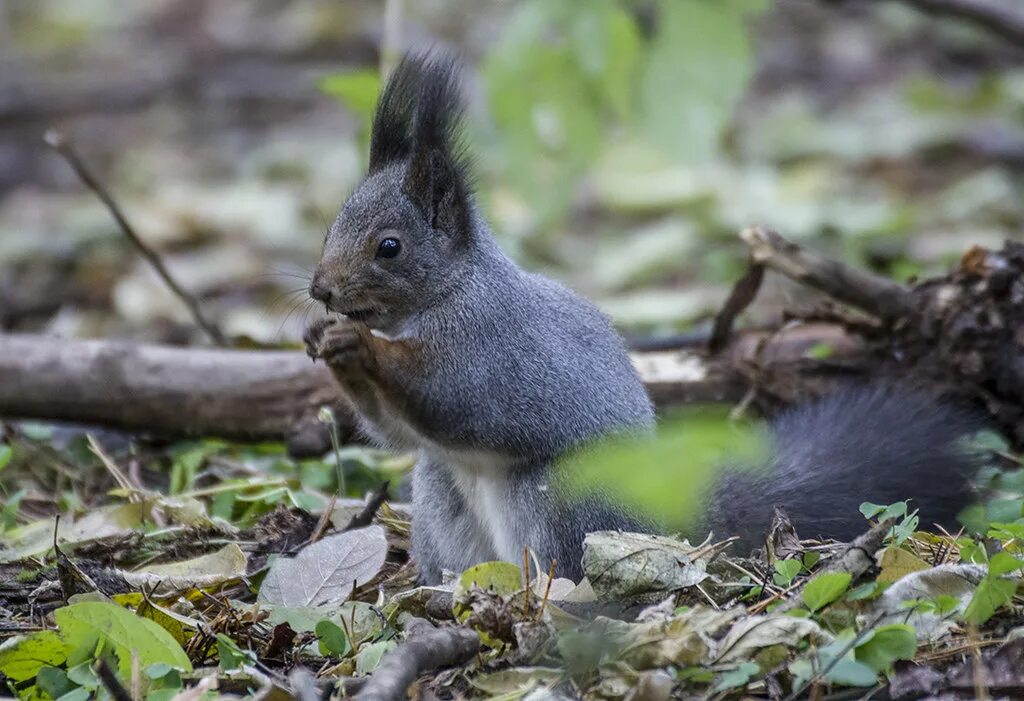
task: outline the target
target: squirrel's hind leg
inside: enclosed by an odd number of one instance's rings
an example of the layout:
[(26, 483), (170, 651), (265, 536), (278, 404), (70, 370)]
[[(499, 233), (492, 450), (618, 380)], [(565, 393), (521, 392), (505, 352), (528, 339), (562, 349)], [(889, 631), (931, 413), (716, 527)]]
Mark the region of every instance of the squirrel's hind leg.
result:
[(420, 571), (420, 579), (423, 584), (440, 584), (443, 570), (460, 573), (474, 564), (499, 559), (487, 534), (453, 482), (447, 467), (421, 457), (413, 469), (412, 554)]

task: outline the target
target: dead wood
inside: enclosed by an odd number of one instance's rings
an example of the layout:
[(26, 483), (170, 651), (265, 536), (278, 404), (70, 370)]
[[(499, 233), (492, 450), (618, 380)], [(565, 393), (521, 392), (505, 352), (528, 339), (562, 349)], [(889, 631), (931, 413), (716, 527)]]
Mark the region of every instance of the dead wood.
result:
[[(56, 339), (42, 335), (0, 335), (0, 417), (71, 422), (167, 436), (215, 436), (243, 440), (288, 440), (290, 449), (305, 456), (330, 449), (328, 432), (316, 417), (321, 405), (333, 408), (343, 439), (352, 433), (351, 413), (327, 368), (299, 351), (273, 351), (182, 348), (117, 341)], [(844, 331), (833, 325), (810, 324), (770, 334), (758, 331), (737, 334), (724, 352), (713, 359), (699, 349), (636, 353), (633, 357), (655, 402), (661, 407), (692, 402), (736, 402), (747, 392), (747, 384), (735, 366), (758, 359), (775, 367), (803, 363), (802, 354), (819, 343), (831, 343), (840, 348), (850, 347)]]
[(331, 446), (326, 431), (315, 417), (320, 406), (331, 405), (345, 435), (351, 430), (350, 409), (336, 390), (332, 374), (321, 364), (314, 365), (302, 352), (274, 351), (241, 351), (168, 347), (119, 341), (71, 340), (29, 335), (0, 335), (0, 417), (74, 422), (170, 436), (218, 436), (242, 440), (284, 439), (315, 444), (318, 436), (322, 453)]
[(1019, 4), (998, 0), (902, 0), (906, 3), (930, 14), (956, 18), (977, 24), (1003, 37), (1018, 46), (1024, 45), (1024, 12)]
[(824, 257), (788, 241), (774, 231), (761, 227), (751, 227), (741, 232), (740, 236), (749, 247), (753, 261), (822, 292), (839, 301), (856, 307), (885, 321), (894, 320), (906, 315), (911, 311), (909, 290), (906, 286)]
[[(721, 350), (710, 354), (696, 339), (671, 349), (637, 351), (631, 355), (655, 404), (661, 408), (682, 404), (742, 401), (764, 412), (826, 392), (852, 380), (881, 376), (930, 385), (982, 407), (1018, 447), (1024, 440), (1024, 243), (1008, 242), (1000, 252), (973, 248), (950, 274), (907, 287), (843, 265), (806, 250), (767, 230), (755, 228), (742, 233), (752, 248), (752, 262), (828, 293), (832, 299), (857, 307), (875, 318), (870, 324), (835, 313), (798, 319), (775, 330), (748, 330), (732, 333), (732, 320), (757, 293), (757, 271), (744, 278), (711, 335)], [(0, 417), (73, 422), (165, 436), (216, 436), (244, 440), (286, 440), (295, 455), (321, 454), (330, 448), (330, 437), (316, 415), (324, 404), (333, 408), (343, 439), (352, 433), (351, 413), (328, 370), (301, 352), (180, 348), (115, 341), (80, 341), (28, 335), (0, 335)]]
[(356, 694), (357, 701), (396, 701), (407, 698), (408, 687), (420, 676), (435, 669), (451, 667), (466, 662), (478, 652), (480, 643), (478, 633), (466, 628), (449, 627), (436, 629), (424, 620), (420, 625), (413, 626), (409, 638), (387, 653), (364, 686)]
[[(740, 234), (752, 249), (752, 259), (777, 272), (827, 293), (833, 299), (856, 307), (878, 318), (877, 326), (849, 321), (839, 323), (853, 342), (853, 352), (845, 354), (841, 364), (855, 375), (893, 379), (929, 387), (983, 409), (1018, 448), (1024, 444), (1024, 242), (1007, 241), (999, 252), (978, 247), (970, 248), (950, 274), (904, 286), (848, 267), (811, 252), (766, 229), (754, 227)], [(777, 368), (741, 366), (750, 385), (759, 390), (761, 401), (785, 403), (820, 392), (823, 367), (811, 362), (804, 368), (787, 367), (788, 373), (778, 374)]]

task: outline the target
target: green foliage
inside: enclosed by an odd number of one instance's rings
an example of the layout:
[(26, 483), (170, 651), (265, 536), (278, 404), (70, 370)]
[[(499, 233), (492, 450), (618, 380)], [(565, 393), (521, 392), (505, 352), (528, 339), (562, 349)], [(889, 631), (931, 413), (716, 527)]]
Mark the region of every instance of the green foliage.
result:
[(502, 175), (535, 206), (542, 207), (541, 217), (560, 214), (568, 204), (576, 181), (600, 153), (606, 117), (627, 116), (634, 104), (633, 88), (642, 43), (634, 19), (614, 0), (575, 1), (554, 3), (543, 0), (530, 0), (519, 5), (496, 47), (485, 58), (482, 70), (490, 111), (501, 134)]
[(315, 627), (315, 632), (318, 638), (320, 653), (325, 656), (345, 656), (351, 651), (352, 647), (345, 632), (341, 627), (330, 620), (325, 619), (318, 622)]
[(379, 665), (385, 653), (392, 649), (396, 646), (396, 642), (392, 640), (378, 641), (361, 647), (356, 657), (356, 669), (359, 674), (369, 674), (375, 670)]
[(751, 662), (743, 662), (734, 669), (721, 674), (712, 688), (712, 692), (719, 692), (744, 686), (760, 672), (760, 667), (757, 663)]
[(717, 155), (722, 134), (731, 117), (736, 102), (745, 90), (753, 71), (752, 51), (744, 20), (748, 14), (767, 8), (765, 0), (662, 0), (656, 5), (660, 14), (658, 31), (652, 41), (641, 83), (641, 121), (644, 135), (651, 145), (674, 160), (691, 164), (703, 164)]
[(185, 671), (192, 670), (190, 661), (180, 646), (168, 632), (152, 621), (138, 616), (116, 604), (103, 602), (83, 602), (58, 609), (53, 613), (70, 658), (77, 650), (92, 647), (97, 654), (102, 650), (109, 650), (116, 655), (120, 673), (124, 676), (130, 675), (132, 654), (136, 653), (141, 666), (162, 662)]
[(773, 563), (774, 570), (773, 581), (777, 586), (785, 587), (789, 586), (802, 570), (803, 566), (800, 560), (793, 559), (776, 559)]
[(794, 686), (799, 687), (818, 675), (827, 682), (848, 686), (861, 687), (873, 686), (877, 682), (878, 674), (871, 667), (855, 658), (855, 651), (851, 645), (856, 635), (852, 630), (846, 630), (832, 642), (818, 650), (813, 659), (805, 658), (798, 659), (789, 665), (789, 669), (794, 678)]
[(553, 486), (570, 498), (594, 492), (615, 494), (616, 498), (635, 506), (640, 513), (650, 514), (674, 529), (684, 531), (701, 520), (707, 494), (727, 464), (732, 469), (757, 470), (768, 452), (764, 434), (754, 427), (733, 422), (724, 416), (705, 411), (666, 418), (660, 423), (656, 437), (650, 438), (620, 437), (600, 441), (567, 457), (559, 472), (560, 483)]
[[(754, 67), (746, 19), (767, 6), (765, 0), (660, 0), (653, 5), (658, 17), (653, 35), (645, 36), (629, 3), (619, 0), (528, 0), (517, 5), (498, 42), (484, 57), (481, 70), (489, 111), (500, 137), (481, 161), (530, 203), (533, 226), (553, 223), (567, 211), (578, 182), (616, 139), (633, 140), (669, 163), (703, 164), (716, 155), (734, 108), (749, 83)], [(359, 70), (325, 76), (319, 82), (320, 90), (342, 102), (359, 120), (360, 152), (367, 153), (369, 127), (381, 82), (375, 70)], [(471, 133), (481, 133), (480, 125), (471, 125)]]
[(744, 17), (767, 6), (762, 0), (662, 0), (654, 5), (658, 16), (655, 34), (645, 40), (634, 16), (617, 0), (577, 0), (561, 3), (531, 0), (519, 6), (497, 47), (484, 59), (483, 74), (491, 112), (501, 135), (500, 159), (503, 177), (532, 204), (542, 208), (540, 220), (561, 214), (568, 205), (578, 178), (604, 153), (613, 133), (642, 143), (671, 162), (704, 163), (716, 153), (735, 104), (749, 82), (753, 66)]
[(988, 565), (988, 572), (979, 584), (964, 614), (965, 619), (969, 622), (976, 624), (983, 623), (993, 616), (997, 610), (1011, 601), (1017, 589), (1017, 582), (1002, 576), (1024, 568), (1024, 561), (1014, 557), (1005, 551), (1001, 551), (992, 556)]
[(216, 636), (219, 664), (220, 668), (226, 671), (237, 669), (247, 665), (251, 665), (255, 663), (256, 659), (252, 652), (243, 649), (231, 638), (225, 634), (219, 632)]
[(66, 649), (63, 641), (56, 631), (44, 630), (29, 636), (15, 637), (4, 642), (0, 649), (0, 671), (11, 680), (21, 682), (35, 677), (44, 665), (61, 665), (66, 659)]
[(802, 596), (805, 605), (813, 612), (817, 611), (838, 599), (848, 590), (851, 580), (851, 575), (845, 571), (819, 574), (804, 585)]
[(917, 643), (915, 631), (912, 626), (901, 624), (890, 624), (881, 626), (867, 633), (855, 648), (855, 658), (858, 662), (867, 666), (877, 674), (890, 672), (895, 661), (913, 659), (917, 649)]
[(887, 542), (897, 546), (909, 539), (917, 529), (920, 521), (917, 510), (908, 513), (908, 502), (902, 501), (886, 506), (865, 502), (860, 505), (860, 511), (867, 519), (874, 519), (880, 522), (890, 519), (898, 519), (887, 538)]
[(377, 98), (381, 87), (381, 79), (378, 73), (372, 70), (356, 70), (351, 72), (328, 75), (321, 79), (319, 86), (324, 93), (339, 100), (355, 115), (359, 122), (358, 133), (359, 152), (365, 163), (368, 157), (370, 128)]
[(103, 601), (86, 601), (57, 609), (54, 613), (58, 631), (47, 630), (7, 641), (0, 649), (0, 671), (10, 679), (17, 682), (35, 681), (35, 688), (55, 698), (54, 692), (60, 691), (63, 698), (70, 693), (81, 697), (83, 688), (86, 697), (98, 688), (99, 684), (91, 665), (98, 659), (105, 658), (123, 679), (130, 678), (133, 653), (144, 669), (163, 664), (163, 678), (172, 670), (192, 671), (191, 663), (179, 644), (168, 632), (152, 621), (138, 616), (116, 604)]
[(569, 674), (575, 678), (582, 678), (596, 671), (600, 665), (614, 658), (620, 652), (623, 642), (613, 627), (608, 626), (606, 621), (599, 620), (586, 627), (562, 632), (558, 637), (557, 649)]

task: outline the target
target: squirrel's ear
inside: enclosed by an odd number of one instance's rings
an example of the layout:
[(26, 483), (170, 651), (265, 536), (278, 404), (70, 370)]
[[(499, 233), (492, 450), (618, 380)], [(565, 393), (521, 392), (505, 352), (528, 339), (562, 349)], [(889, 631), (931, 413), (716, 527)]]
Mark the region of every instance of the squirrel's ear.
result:
[(379, 96), (371, 129), (368, 172), (372, 174), (387, 165), (407, 158), (412, 150), (412, 134), (415, 106), (419, 91), (419, 78), (423, 62), (414, 56), (405, 56), (392, 72)]
[(457, 164), (451, 162), (446, 153), (435, 150), (421, 152), (414, 150), (405, 176), (404, 191), (417, 204), (432, 228), (442, 231), (454, 238), (460, 239), (468, 234), (470, 225), (470, 210), (469, 195)]
[(432, 227), (441, 231), (458, 240), (463, 240), (469, 234), (471, 222), (471, 194), (468, 160), (461, 137), (462, 108), (457, 65), (453, 59), (447, 58), (436, 61), (423, 61), (420, 66), (419, 98), (417, 103), (412, 135), (412, 147), (403, 185), (405, 193), (416, 203)]

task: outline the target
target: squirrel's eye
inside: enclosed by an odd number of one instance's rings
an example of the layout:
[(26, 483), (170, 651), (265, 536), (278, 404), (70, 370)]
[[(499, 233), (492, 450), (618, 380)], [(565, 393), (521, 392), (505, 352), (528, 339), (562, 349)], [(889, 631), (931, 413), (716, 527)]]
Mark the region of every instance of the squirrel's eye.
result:
[(397, 256), (401, 250), (401, 244), (399, 240), (395, 238), (390, 237), (382, 239), (379, 245), (376, 256), (379, 258), (393, 258)]

